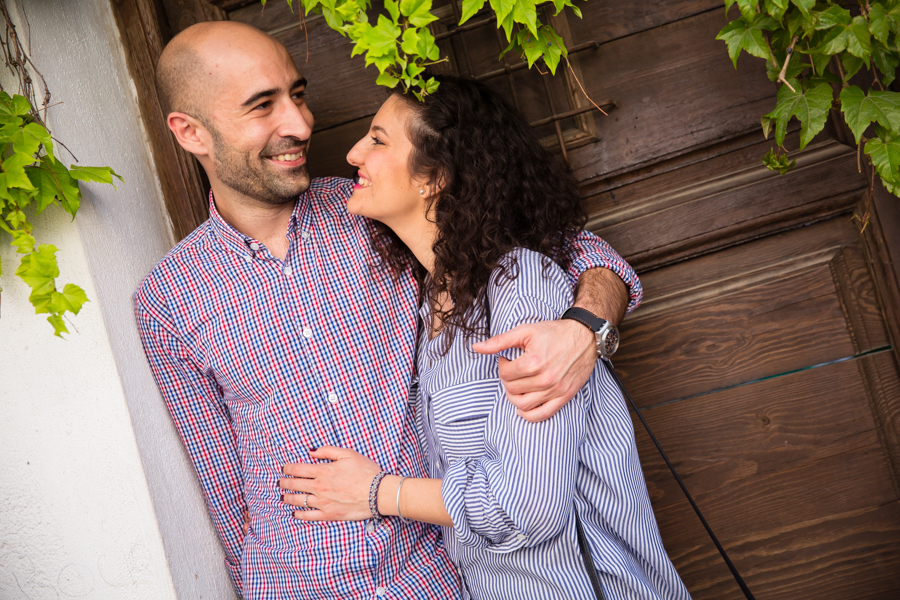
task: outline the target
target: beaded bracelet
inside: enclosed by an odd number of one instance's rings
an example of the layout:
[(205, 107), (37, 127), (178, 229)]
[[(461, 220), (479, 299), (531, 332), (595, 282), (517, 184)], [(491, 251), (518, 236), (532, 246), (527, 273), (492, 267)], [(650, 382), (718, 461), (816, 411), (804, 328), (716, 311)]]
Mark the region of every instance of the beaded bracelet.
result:
[(383, 478), (389, 474), (387, 471), (382, 471), (373, 478), (370, 488), (369, 495), (369, 506), (372, 517), (377, 525), (382, 519), (382, 515), (380, 515), (377, 509), (377, 499), (378, 489)]

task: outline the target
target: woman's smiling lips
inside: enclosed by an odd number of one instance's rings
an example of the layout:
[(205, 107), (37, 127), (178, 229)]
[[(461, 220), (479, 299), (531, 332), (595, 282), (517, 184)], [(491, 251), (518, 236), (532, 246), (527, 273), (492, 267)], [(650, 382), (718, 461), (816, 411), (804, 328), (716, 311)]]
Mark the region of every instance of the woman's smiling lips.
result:
[(357, 179), (355, 184), (354, 189), (362, 189), (371, 186), (371, 181), (365, 177), (360, 173), (358, 173)]

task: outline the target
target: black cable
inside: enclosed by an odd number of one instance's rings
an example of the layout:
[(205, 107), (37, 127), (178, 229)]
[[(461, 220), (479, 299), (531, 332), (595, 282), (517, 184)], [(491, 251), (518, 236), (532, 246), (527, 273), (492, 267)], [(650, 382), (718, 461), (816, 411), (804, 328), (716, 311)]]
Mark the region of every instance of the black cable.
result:
[(715, 535), (667, 456), (663, 450), (637, 406), (623, 385), (610, 361), (601, 359), (616, 382), (628, 400), (677, 482), (689, 502), (721, 555), (745, 596), (749, 600), (756, 600)]

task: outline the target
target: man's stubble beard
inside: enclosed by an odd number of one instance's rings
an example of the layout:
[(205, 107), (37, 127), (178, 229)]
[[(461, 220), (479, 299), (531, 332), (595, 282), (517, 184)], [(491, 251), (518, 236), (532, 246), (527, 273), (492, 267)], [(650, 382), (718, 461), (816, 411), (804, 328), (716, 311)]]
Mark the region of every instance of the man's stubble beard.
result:
[[(214, 146), (214, 167), (217, 178), (226, 186), (246, 196), (267, 204), (278, 206), (291, 202), (295, 202), (301, 194), (307, 190), (310, 184), (310, 179), (306, 162), (284, 173), (276, 173), (268, 168), (267, 159), (240, 153), (229, 146), (217, 129), (206, 125), (212, 137)], [(290, 138), (291, 148), (300, 145), (307, 146), (304, 142), (295, 138)], [(274, 148), (270, 151), (268, 147), (262, 151), (268, 155), (278, 155), (278, 149)], [(254, 160), (260, 161), (256, 165), (252, 164)]]

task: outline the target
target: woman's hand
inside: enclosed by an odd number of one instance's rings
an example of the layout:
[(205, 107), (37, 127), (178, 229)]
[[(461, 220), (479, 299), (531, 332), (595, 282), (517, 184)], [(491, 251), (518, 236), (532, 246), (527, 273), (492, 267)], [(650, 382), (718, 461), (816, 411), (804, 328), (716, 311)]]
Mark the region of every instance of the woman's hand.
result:
[(284, 465), (282, 472), (289, 477), (278, 480), (278, 487), (289, 492), (282, 495), (282, 501), (297, 507), (316, 510), (295, 510), (293, 517), (306, 521), (357, 521), (372, 518), (368, 501), (369, 491), (373, 478), (383, 469), (369, 458), (349, 449), (326, 446), (310, 452), (313, 458), (333, 461), (325, 464), (309, 464), (297, 463)]

